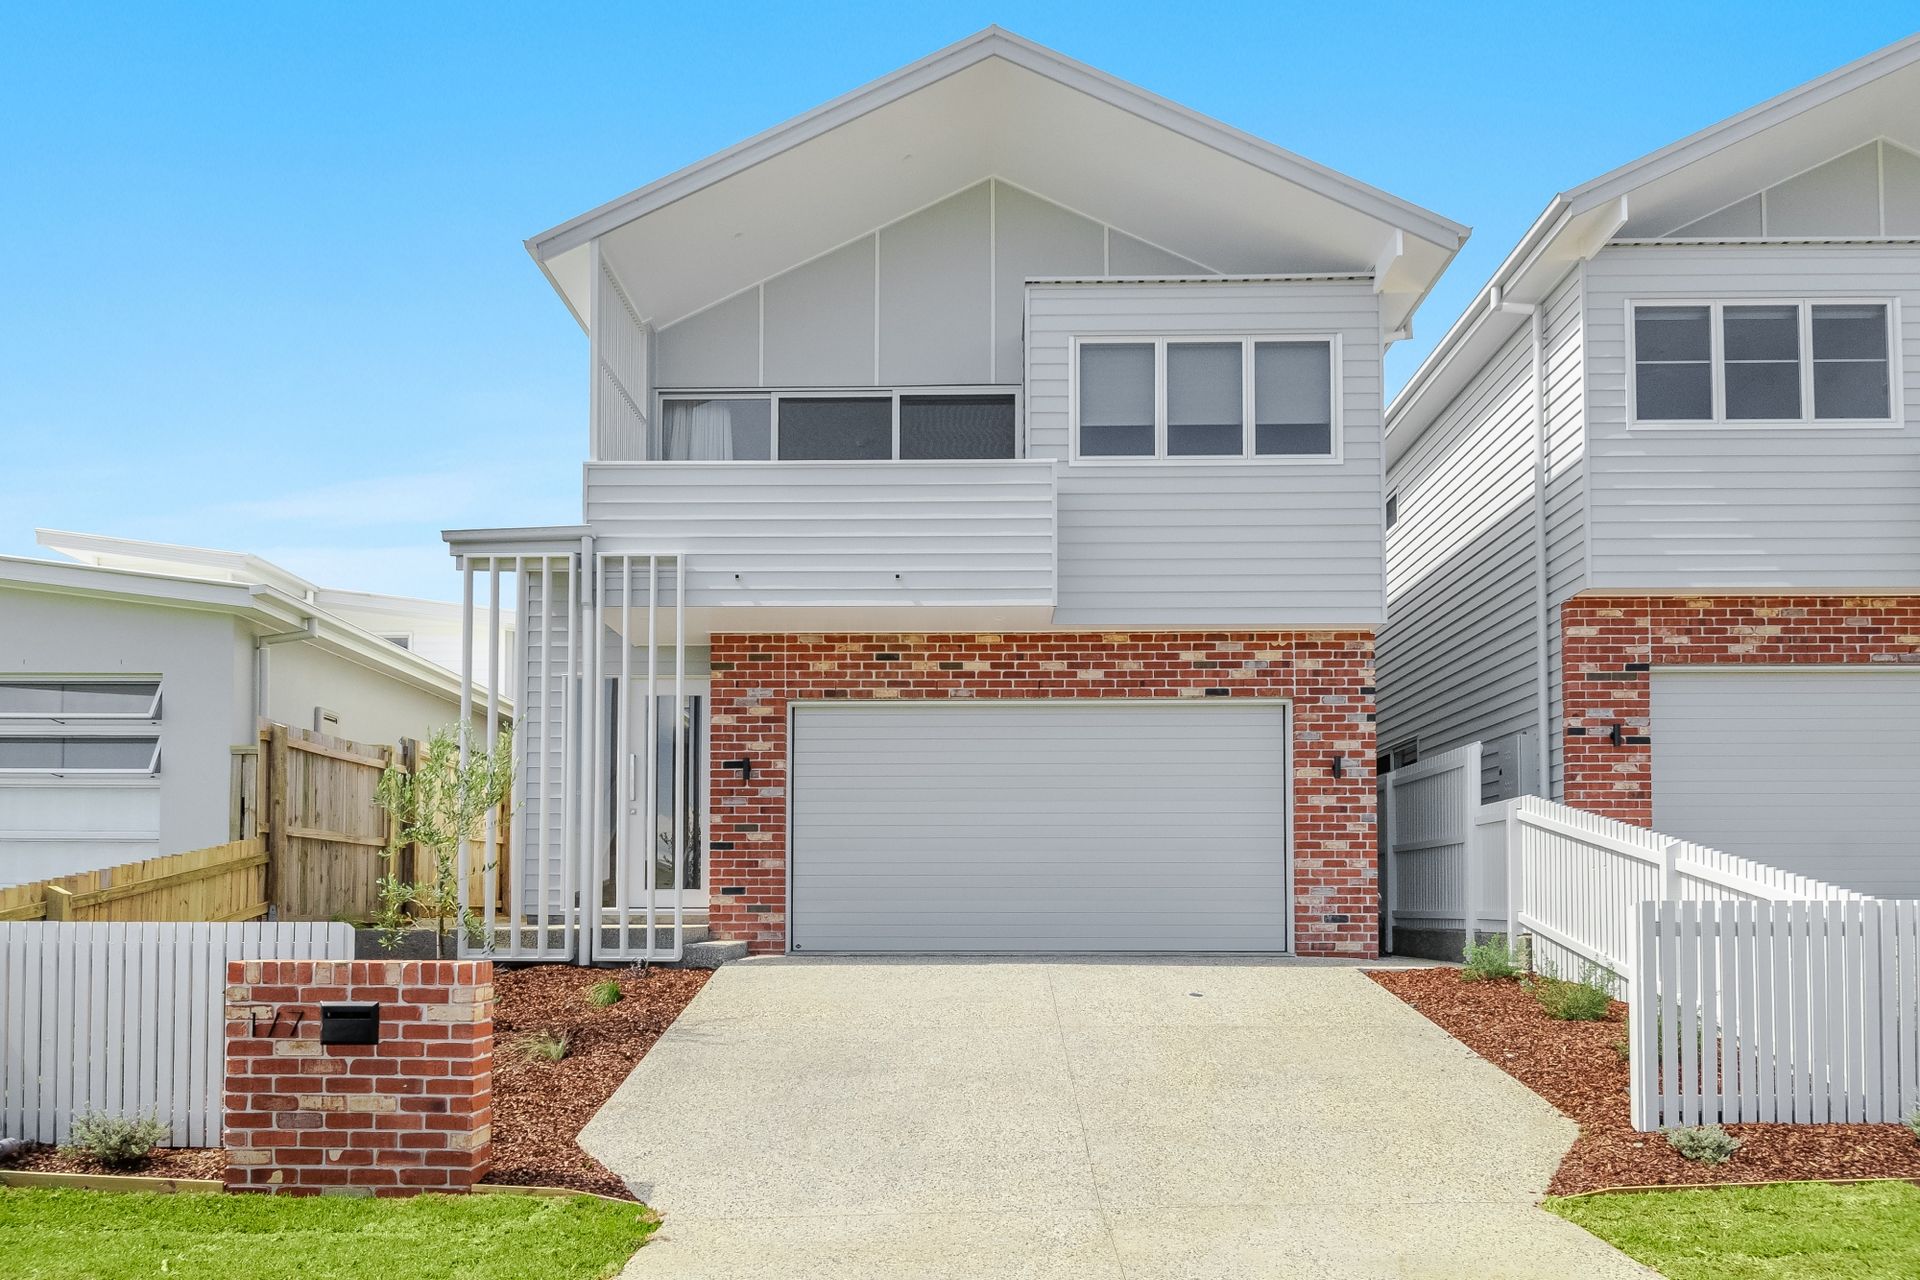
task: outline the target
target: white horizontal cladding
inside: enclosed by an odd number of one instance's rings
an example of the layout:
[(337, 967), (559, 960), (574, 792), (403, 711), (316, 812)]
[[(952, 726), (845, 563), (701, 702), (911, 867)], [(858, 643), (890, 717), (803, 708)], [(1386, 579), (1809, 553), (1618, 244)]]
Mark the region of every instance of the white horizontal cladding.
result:
[[(1028, 456), (1063, 459), (1059, 480), (1059, 596), (1056, 621), (1064, 625), (1373, 626), (1383, 620), (1380, 300), (1367, 279), (1300, 278), (1253, 281), (1030, 282), (1027, 287), (1026, 439)], [(1235, 336), (1329, 340), (1340, 357), (1333, 387), (1338, 444), (1333, 457), (1066, 461), (1072, 454), (1072, 358), (1076, 339), (1126, 337)]]
[[(1749, 245), (1608, 247), (1588, 266), (1586, 320), (1591, 586), (1634, 589), (1785, 588), (1879, 589), (1920, 586), (1920, 432), (1913, 418), (1920, 401), (1920, 245)], [(1885, 300), (1890, 303), (1899, 365), (1890, 371), (1895, 422), (1876, 426), (1719, 424), (1635, 426), (1630, 420), (1629, 305), (1663, 301)]]
[(1047, 460), (696, 463), (692, 462), (589, 464), (586, 474), (586, 513), (600, 551), (671, 552), (688, 557), (688, 606), (700, 610), (731, 607), (1053, 605), (1055, 583), (1055, 464)]

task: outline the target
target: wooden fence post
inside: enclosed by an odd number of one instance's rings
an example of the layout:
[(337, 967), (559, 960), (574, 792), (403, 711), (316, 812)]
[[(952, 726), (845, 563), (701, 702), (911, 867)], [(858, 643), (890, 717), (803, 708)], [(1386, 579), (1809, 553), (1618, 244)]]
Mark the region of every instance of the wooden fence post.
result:
[(265, 789), (264, 811), (267, 819), (266, 844), (268, 854), (266, 889), (270, 910), (278, 907), (285, 868), (284, 863), (289, 851), (288, 742), (286, 725), (276, 723), (271, 726), (268, 736), (264, 775)]
[(71, 920), (73, 891), (49, 882), (45, 887), (45, 920), (57, 922)]

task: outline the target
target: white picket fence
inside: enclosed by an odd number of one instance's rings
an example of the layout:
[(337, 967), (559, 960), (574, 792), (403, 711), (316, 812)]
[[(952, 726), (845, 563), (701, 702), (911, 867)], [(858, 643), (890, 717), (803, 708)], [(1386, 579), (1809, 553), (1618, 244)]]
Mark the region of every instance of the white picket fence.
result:
[(346, 923), (76, 923), (0, 922), (0, 1136), (64, 1143), (73, 1117), (86, 1111), (129, 1117), (156, 1117), (170, 1126), (170, 1146), (218, 1145), (222, 1121), (224, 1058), (223, 1005), (227, 962), (256, 959), (352, 959), (353, 931)]
[(1709, 1123), (1878, 1123), (1904, 1120), (1920, 1108), (1920, 902), (1852, 898), (1826, 901), (1645, 902), (1635, 914), (1640, 998), (1629, 1007), (1632, 1124), (1640, 1130)]
[(1500, 832), (1497, 843), (1505, 848), (1506, 936), (1530, 935), (1536, 969), (1574, 977), (1589, 963), (1615, 975), (1617, 992), (1631, 1001), (1638, 978), (1642, 904), (1655, 900), (1712, 904), (1790, 901), (1862, 902), (1867, 896), (1741, 857), (1534, 797), (1523, 797), (1481, 810), (1483, 825)]

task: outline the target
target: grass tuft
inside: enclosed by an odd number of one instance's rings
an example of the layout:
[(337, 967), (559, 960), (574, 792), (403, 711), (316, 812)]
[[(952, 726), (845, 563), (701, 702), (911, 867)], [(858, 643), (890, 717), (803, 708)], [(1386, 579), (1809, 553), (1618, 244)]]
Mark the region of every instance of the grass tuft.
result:
[(557, 1063), (568, 1057), (571, 1051), (571, 1037), (568, 1032), (547, 1030), (528, 1033), (512, 1043), (512, 1050), (524, 1063)]
[(618, 980), (606, 979), (595, 983), (588, 989), (587, 1000), (592, 1007), (605, 1008), (617, 1003), (625, 997)]
[(1515, 978), (1522, 972), (1508, 941), (1503, 935), (1497, 935), (1485, 942), (1470, 942), (1465, 948), (1461, 973), (1462, 980), (1468, 982)]
[(1577, 980), (1567, 980), (1551, 974), (1544, 974), (1532, 980), (1530, 987), (1536, 999), (1551, 1018), (1562, 1021), (1600, 1022), (1608, 1017), (1611, 1001), (1609, 982), (1611, 975), (1589, 964)]

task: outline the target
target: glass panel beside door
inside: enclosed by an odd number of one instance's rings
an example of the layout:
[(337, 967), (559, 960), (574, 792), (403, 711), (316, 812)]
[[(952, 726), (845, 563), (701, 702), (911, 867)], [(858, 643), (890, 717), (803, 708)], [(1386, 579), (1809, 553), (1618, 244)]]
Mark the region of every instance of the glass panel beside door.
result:
[[(608, 681), (608, 740), (604, 758), (610, 762), (607, 867), (613, 872), (604, 881), (602, 907), (644, 910), (651, 885), (655, 910), (671, 910), (674, 901), (676, 817), (681, 835), (679, 889), (683, 908), (705, 908), (706, 803), (708, 772), (708, 681), (688, 679), (679, 729), (684, 734), (682, 767), (676, 780), (675, 755), (676, 722), (672, 676), (655, 679), (651, 778), (642, 778), (648, 772), (647, 682), (643, 676), (629, 679), (623, 696), (618, 679)], [(627, 742), (620, 744), (617, 712), (627, 714)], [(647, 831), (647, 791), (652, 795), (653, 831)], [(676, 808), (676, 781), (682, 804)]]

